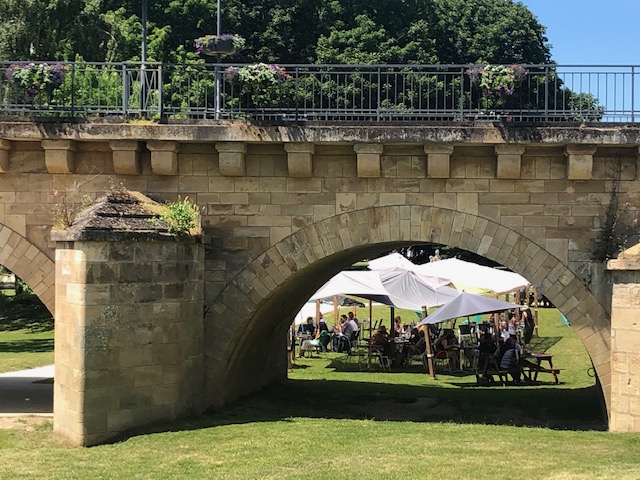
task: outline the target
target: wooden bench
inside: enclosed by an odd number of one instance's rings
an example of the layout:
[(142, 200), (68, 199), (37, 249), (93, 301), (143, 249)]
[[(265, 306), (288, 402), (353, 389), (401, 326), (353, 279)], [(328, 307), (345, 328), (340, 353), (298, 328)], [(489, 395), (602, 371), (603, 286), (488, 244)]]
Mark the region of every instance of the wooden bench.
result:
[(558, 375), (565, 369), (559, 368), (545, 368), (543, 367), (533, 368), (525, 368), (525, 372), (529, 372), (529, 380), (532, 382), (536, 382), (539, 373), (548, 373), (553, 375), (555, 384), (559, 384)]

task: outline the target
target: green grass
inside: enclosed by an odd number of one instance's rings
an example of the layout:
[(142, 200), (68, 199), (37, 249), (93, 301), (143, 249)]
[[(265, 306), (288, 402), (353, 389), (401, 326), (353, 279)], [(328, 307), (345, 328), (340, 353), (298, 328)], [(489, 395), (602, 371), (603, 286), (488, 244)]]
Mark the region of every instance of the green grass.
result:
[(52, 434), (50, 424), (30, 431), (0, 430), (0, 455), (3, 461), (0, 478), (120, 478), (323, 479), (425, 479), (441, 477), (507, 479), (518, 477), (530, 479), (580, 479), (589, 478), (640, 479), (640, 434), (609, 434), (605, 430), (593, 377), (588, 376), (589, 359), (572, 329), (561, 326), (556, 310), (542, 310), (539, 346), (548, 346), (556, 365), (566, 369), (561, 373), (562, 384), (519, 387), (477, 387), (470, 376), (440, 374), (434, 382), (418, 367), (398, 372), (361, 372), (342, 355), (329, 353), (314, 358), (298, 360), (287, 382), (269, 387), (225, 409), (196, 420), (165, 424), (134, 434), (118, 443), (86, 449), (69, 448)]
[(34, 296), (21, 300), (0, 295), (0, 373), (36, 367), (53, 363), (54, 338), (53, 319), (47, 309)]

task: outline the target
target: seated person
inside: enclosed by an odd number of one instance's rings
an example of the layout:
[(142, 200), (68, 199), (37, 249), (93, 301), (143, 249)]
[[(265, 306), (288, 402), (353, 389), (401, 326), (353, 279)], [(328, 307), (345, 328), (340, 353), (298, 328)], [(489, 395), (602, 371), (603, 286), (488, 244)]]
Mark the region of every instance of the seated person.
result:
[(307, 317), (306, 322), (307, 323), (304, 323), (299, 326), (297, 334), (300, 336), (308, 336), (313, 338), (315, 333), (315, 328), (313, 320), (313, 317)]
[(497, 347), (495, 343), (491, 334), (485, 333), (481, 338), (478, 348), (479, 355), (477, 368), (483, 370), (488, 360), (488, 359), (496, 353)]
[(331, 338), (332, 346), (332, 350), (335, 352), (345, 352), (350, 350), (350, 339), (345, 332), (346, 329), (350, 336), (349, 327), (346, 326), (348, 323), (346, 315), (341, 315), (340, 323), (334, 327), (334, 331)]
[(396, 336), (398, 336), (404, 333), (405, 333), (404, 325), (402, 324), (401, 317), (397, 315), (394, 319), (394, 331)]
[(391, 358), (390, 356), (393, 354), (394, 346), (389, 340), (389, 337), (385, 326), (381, 325), (378, 329), (376, 333), (371, 337), (371, 347), (372, 351), (379, 352), (388, 357)]
[(322, 315), (319, 322), (319, 326), (320, 338), (319, 336), (320, 343), (324, 351), (328, 351), (328, 345), (331, 340), (331, 338), (329, 334), (329, 330), (325, 320)]
[(439, 352), (445, 352), (447, 357), (453, 366), (454, 369), (459, 369), (459, 353), (456, 345), (455, 336), (451, 330), (445, 330), (443, 334), (437, 339), (434, 345), (435, 349), (435, 353), (437, 357)]
[(516, 346), (516, 341), (515, 336), (510, 336), (503, 344), (500, 348), (498, 361), (500, 369), (508, 371), (513, 378), (514, 382), (520, 384), (521, 382), (521, 368), (519, 362), (519, 352)]
[(496, 353), (497, 347), (495, 343), (491, 334), (485, 333), (482, 337), (479, 344), (478, 349), (481, 354), (489, 355), (493, 355)]
[(406, 356), (407, 360), (405, 360), (408, 364), (408, 357), (425, 353), (426, 349), (426, 343), (424, 330), (420, 330), (414, 327), (411, 331), (411, 335), (409, 339), (409, 343), (405, 344), (403, 347), (402, 353)]

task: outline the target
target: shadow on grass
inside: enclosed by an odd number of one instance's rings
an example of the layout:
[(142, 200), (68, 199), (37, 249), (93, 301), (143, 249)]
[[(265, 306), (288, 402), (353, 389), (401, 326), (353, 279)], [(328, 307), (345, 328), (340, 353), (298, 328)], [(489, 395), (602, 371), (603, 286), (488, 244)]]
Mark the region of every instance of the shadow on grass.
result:
[(42, 304), (36, 296), (32, 296), (21, 299), (0, 296), (0, 331), (11, 331), (26, 330), (32, 333), (38, 333), (52, 331), (54, 324), (54, 320), (47, 308)]
[(54, 339), (28, 339), (30, 340), (8, 341), (0, 342), (0, 352), (16, 353), (35, 352), (50, 352), (54, 350)]
[(553, 346), (557, 343), (562, 340), (563, 337), (556, 336), (558, 337), (536, 337), (532, 338), (531, 345), (532, 351), (539, 353), (544, 353)]
[(219, 411), (213, 411), (201, 418), (137, 429), (113, 441), (121, 441), (136, 435), (170, 431), (192, 430), (232, 424), (260, 422), (287, 421), (293, 418), (342, 419), (430, 423), (435, 422), (540, 427), (562, 430), (606, 430), (607, 426), (602, 418), (598, 397), (600, 393), (595, 386), (579, 389), (562, 389), (549, 386), (525, 387), (479, 387), (465, 383), (463, 388), (446, 388), (452, 385), (444, 380), (442, 386), (430, 384), (421, 386), (338, 380), (287, 380), (279, 384), (272, 385)]

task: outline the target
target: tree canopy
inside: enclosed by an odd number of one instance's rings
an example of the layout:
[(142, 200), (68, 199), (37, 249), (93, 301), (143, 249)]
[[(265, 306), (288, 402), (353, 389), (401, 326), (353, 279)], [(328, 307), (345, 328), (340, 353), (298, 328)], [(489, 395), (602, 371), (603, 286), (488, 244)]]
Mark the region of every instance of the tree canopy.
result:
[[(240, 34), (247, 39), (247, 48), (233, 60), (289, 63), (384, 63), (459, 64), (482, 63), (548, 63), (551, 59), (544, 27), (523, 4), (509, 0), (222, 0), (222, 24), (224, 33)], [(141, 39), (141, 0), (0, 0), (0, 57), (7, 60), (23, 59), (56, 60), (118, 61), (139, 59)], [(193, 38), (216, 31), (216, 2), (211, 0), (148, 0), (148, 58), (159, 61), (182, 61), (199, 59), (193, 48)]]

